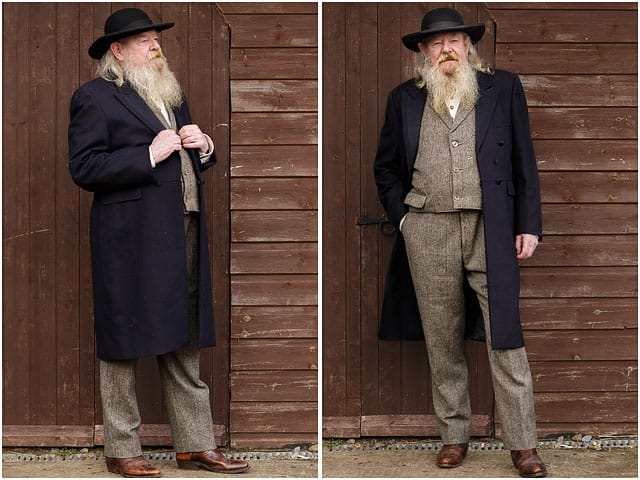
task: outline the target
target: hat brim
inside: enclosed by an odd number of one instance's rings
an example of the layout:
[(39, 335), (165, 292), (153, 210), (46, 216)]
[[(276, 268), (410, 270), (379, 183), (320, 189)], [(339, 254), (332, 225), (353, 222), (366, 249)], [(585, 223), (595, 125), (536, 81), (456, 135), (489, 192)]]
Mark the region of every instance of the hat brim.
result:
[(112, 43), (127, 37), (152, 30), (161, 31), (166, 30), (173, 27), (176, 24), (173, 22), (163, 23), (148, 25), (142, 27), (115, 32), (108, 35), (105, 35), (97, 39), (89, 48), (88, 52), (91, 57), (97, 60), (101, 59), (104, 54)]
[(421, 31), (406, 35), (402, 37), (402, 42), (405, 47), (413, 51), (418, 52), (419, 50), (418, 44), (426, 38), (437, 33), (459, 31), (463, 32), (469, 35), (472, 43), (475, 44), (481, 39), (485, 32), (485, 24), (472, 24), (474, 25), (455, 26)]

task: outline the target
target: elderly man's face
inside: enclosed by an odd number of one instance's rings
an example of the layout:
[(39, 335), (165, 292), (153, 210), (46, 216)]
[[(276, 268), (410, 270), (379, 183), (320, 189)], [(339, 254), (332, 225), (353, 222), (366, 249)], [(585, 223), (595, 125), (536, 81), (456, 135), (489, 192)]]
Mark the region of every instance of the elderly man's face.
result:
[(161, 68), (162, 63), (160, 60), (164, 59), (159, 42), (158, 32), (154, 30), (148, 31), (129, 37), (123, 39), (118, 42), (114, 42), (111, 46), (113, 52), (118, 61), (128, 64), (135, 67), (143, 67), (148, 60), (157, 70)]
[(444, 74), (450, 75), (456, 72), (460, 62), (467, 62), (467, 56), (469, 51), (470, 43), (468, 36), (461, 32), (448, 32), (433, 35), (424, 42), (419, 43), (418, 45), (422, 53), (432, 66), (438, 66)]

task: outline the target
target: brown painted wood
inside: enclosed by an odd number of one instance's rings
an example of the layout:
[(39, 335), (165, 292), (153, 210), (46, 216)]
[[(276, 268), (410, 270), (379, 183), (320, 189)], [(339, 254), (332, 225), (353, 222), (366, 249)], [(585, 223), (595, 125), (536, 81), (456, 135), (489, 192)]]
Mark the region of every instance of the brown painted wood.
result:
[(233, 48), (231, 52), (231, 59), (230, 72), (232, 80), (241, 79), (316, 79), (318, 74), (318, 58), (316, 49), (310, 48)]
[(576, 361), (564, 362), (556, 361), (532, 362), (531, 367), (534, 390), (538, 392), (591, 392), (595, 391), (612, 392), (629, 392), (638, 390), (638, 370), (636, 361)]
[(226, 15), (226, 19), (233, 27), (232, 48), (258, 48), (267, 46), (271, 47), (317, 47), (317, 18), (316, 14), (308, 15), (291, 14), (285, 15), (250, 15)]
[(237, 306), (232, 308), (231, 323), (231, 335), (233, 339), (270, 338), (316, 338), (318, 334), (318, 315), (316, 306), (249, 306), (245, 307)]
[(540, 175), (540, 183), (542, 194), (542, 201), (546, 203), (633, 203), (637, 201), (637, 173), (632, 172), (543, 172)]
[(266, 448), (269, 449), (291, 449), (297, 446), (310, 446), (318, 443), (318, 438), (316, 433), (296, 433), (288, 432), (284, 434), (274, 433), (262, 431), (258, 433), (233, 433), (231, 443), (231, 448), (249, 449), (247, 448), (258, 449)]
[(600, 330), (611, 329), (621, 329), (638, 328), (638, 308), (637, 301), (633, 298), (545, 298), (533, 299), (521, 299), (520, 305), (521, 321), (525, 330), (556, 330), (599, 329), (601, 337), (607, 337), (608, 333)]
[(315, 241), (317, 237), (317, 212), (310, 210), (293, 210), (289, 211), (238, 211), (232, 212), (231, 221), (231, 236), (233, 242), (247, 242), (251, 241), (260, 242), (292, 242), (299, 241), (304, 242)]
[(232, 145), (277, 145), (300, 144), (317, 144), (317, 115), (313, 113), (232, 113)]
[(609, 9), (616, 10), (637, 10), (637, 4), (630, 2), (521, 2), (491, 2), (491, 10), (510, 9), (532, 9), (555, 10), (605, 10)]
[(318, 147), (314, 145), (254, 146), (236, 146), (232, 152), (231, 163), (231, 177), (253, 177), (284, 176), (288, 177), (301, 176), (317, 176), (317, 161)]
[(231, 206), (233, 210), (253, 209), (278, 210), (317, 209), (317, 179), (313, 177), (306, 178), (295, 177), (291, 178), (263, 178), (258, 180), (251, 178), (234, 178), (231, 182)]
[(313, 370), (305, 371), (288, 371), (278, 370), (276, 371), (258, 371), (234, 372), (230, 378), (231, 383), (232, 401), (265, 402), (317, 402), (318, 391), (317, 372)]
[(297, 273), (309, 274), (318, 272), (317, 243), (307, 243), (297, 242), (295, 243), (234, 243), (231, 250), (231, 274), (238, 274), (267, 273), (269, 274), (280, 273), (290, 274)]
[(2, 432), (2, 441), (4, 446), (25, 447), (50, 447), (54, 446), (75, 447), (90, 447), (94, 446), (94, 427), (90, 425), (37, 425), (21, 424), (23, 425), (3, 425)]
[(580, 422), (588, 419), (589, 422), (637, 422), (637, 392), (623, 393), (619, 392), (597, 393), (593, 392), (587, 396), (583, 393), (543, 393), (535, 394), (535, 403), (538, 423), (557, 422), (558, 412), (562, 412), (562, 422)]
[(359, 438), (361, 430), (361, 416), (322, 416), (322, 436), (325, 438), (333, 437), (344, 438)]
[(633, 266), (637, 265), (637, 235), (597, 235), (558, 236), (550, 235), (544, 237), (543, 241), (539, 244), (533, 257), (520, 263), (525, 266)]
[(218, 4), (225, 14), (313, 14), (317, 14), (317, 5), (312, 2), (284, 2), (274, 3), (256, 2), (248, 4), (245, 2), (226, 2)]
[(525, 341), (527, 348), (527, 353), (530, 361), (606, 360), (637, 360), (637, 329), (629, 329), (627, 330), (607, 330), (605, 338), (599, 330), (551, 331), (525, 331)]
[(545, 268), (537, 267), (528, 267), (521, 270), (521, 297), (529, 298), (562, 297), (637, 297), (637, 267), (550, 267)]
[(317, 111), (317, 96), (318, 86), (315, 80), (234, 80), (231, 84), (231, 100), (235, 112), (265, 112), (288, 111)]
[(234, 372), (245, 370), (317, 370), (318, 360), (318, 351), (316, 339), (288, 338), (290, 339), (248, 339), (234, 340), (231, 345), (231, 365)]
[[(633, 44), (555, 44), (533, 43), (497, 43), (496, 67), (521, 74), (564, 74), (568, 75), (579, 74), (625, 74), (634, 75), (637, 69), (637, 47)], [(610, 62), (610, 58), (623, 58), (627, 60), (619, 62)]]
[(531, 136), (535, 139), (562, 139), (566, 138), (573, 139), (585, 138), (618, 139), (632, 139), (637, 137), (637, 109), (620, 107), (603, 109), (594, 107), (590, 108), (530, 108)]
[(574, 75), (570, 76), (564, 75), (524, 75), (520, 77), (523, 85), (529, 106), (624, 106), (637, 105), (637, 80), (635, 76), (629, 75)]
[(231, 301), (234, 306), (247, 305), (315, 305), (317, 301), (317, 279), (315, 275), (233, 275), (231, 283)]
[[(516, 10), (496, 10), (493, 15), (498, 25), (508, 25), (508, 28), (500, 29), (500, 42), (521, 42), (532, 43), (541, 42), (564, 43), (633, 43), (637, 41), (637, 18), (626, 11), (606, 11), (583, 10), (579, 11), (537, 10), (528, 10), (523, 7)], [(597, 28), (585, 28), (585, 25), (597, 26)]]
[(296, 433), (304, 432), (311, 433), (317, 432), (317, 402), (232, 402), (231, 414), (232, 434), (237, 433), (269, 432), (274, 433), (285, 433), (289, 432)]
[[(558, 438), (558, 433), (566, 433), (565, 439), (577, 434), (590, 435), (600, 437), (605, 437), (625, 435), (634, 435), (637, 430), (637, 422), (617, 423), (597, 423), (585, 421), (587, 422), (563, 423), (539, 423), (537, 426), (537, 431), (539, 438)], [(501, 430), (500, 425), (496, 425), (496, 430), (497, 434), (501, 434)]]
[(534, 140), (534, 147), (540, 171), (552, 170), (607, 171), (633, 171), (638, 169), (638, 157), (637, 142), (633, 140), (605, 140), (579, 139), (571, 140), (561, 139), (559, 140)]
[(620, 234), (637, 233), (637, 210), (635, 205), (625, 204), (542, 204), (543, 234)]
[[(438, 426), (434, 415), (366, 415), (361, 418), (362, 425), (361, 432), (363, 436), (439, 436)], [(490, 415), (478, 415), (474, 414), (472, 417), (471, 436), (485, 436), (490, 434), (492, 430), (492, 424)]]
[[(170, 426), (166, 424), (146, 424), (144, 423), (140, 425), (139, 434), (141, 446), (161, 446), (172, 445), (173, 441)], [(214, 422), (213, 431), (215, 440), (218, 445), (227, 445), (229, 441), (226, 425), (218, 424)], [(100, 424), (95, 426), (94, 433), (94, 445), (104, 445), (104, 426)]]

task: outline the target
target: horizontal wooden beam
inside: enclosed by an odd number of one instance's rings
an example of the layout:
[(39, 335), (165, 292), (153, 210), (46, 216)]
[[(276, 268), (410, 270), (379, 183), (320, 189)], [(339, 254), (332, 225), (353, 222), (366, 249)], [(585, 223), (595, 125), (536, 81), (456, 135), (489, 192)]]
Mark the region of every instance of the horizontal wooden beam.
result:
[[(437, 422), (435, 415), (366, 415), (361, 417), (361, 432), (362, 436), (439, 436), (440, 434)], [(471, 434), (475, 436), (486, 436), (491, 434), (493, 429), (490, 415), (472, 415), (472, 423)]]
[(2, 430), (2, 443), (4, 447), (54, 447), (58, 446), (79, 447), (90, 447), (94, 446), (94, 427), (90, 425), (3, 425)]

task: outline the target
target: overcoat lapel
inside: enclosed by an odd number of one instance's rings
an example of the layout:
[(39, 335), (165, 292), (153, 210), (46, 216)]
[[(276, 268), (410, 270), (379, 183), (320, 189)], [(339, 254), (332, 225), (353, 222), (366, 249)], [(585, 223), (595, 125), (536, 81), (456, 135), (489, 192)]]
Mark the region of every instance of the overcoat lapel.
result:
[(403, 105), (401, 105), (401, 110), (404, 114), (403, 122), (404, 126), (404, 139), (406, 150), (407, 166), (409, 175), (411, 176), (413, 169), (417, 153), (420, 137), (420, 133), (422, 117), (426, 102), (426, 93), (424, 89), (415, 88), (410, 90), (410, 95), (403, 97)]
[(115, 97), (119, 101), (134, 115), (144, 124), (151, 129), (154, 134), (157, 134), (165, 128), (155, 114), (137, 93), (129, 87), (125, 85), (117, 90)]
[(493, 76), (482, 73), (478, 73), (479, 98), (476, 107), (476, 153), (480, 150), (485, 137), (491, 124), (491, 117), (496, 104), (496, 99), (495, 90), (493, 87)]

